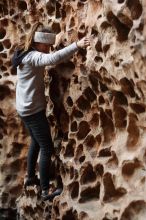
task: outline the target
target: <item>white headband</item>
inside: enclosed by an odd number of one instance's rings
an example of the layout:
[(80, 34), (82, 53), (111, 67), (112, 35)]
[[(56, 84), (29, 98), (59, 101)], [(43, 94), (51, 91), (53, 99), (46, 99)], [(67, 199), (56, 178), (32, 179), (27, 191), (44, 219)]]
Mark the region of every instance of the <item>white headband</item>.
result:
[(55, 42), (56, 34), (51, 33), (39, 32), (35, 32), (35, 34), (33, 40), (35, 42), (43, 43), (50, 44), (54, 44)]

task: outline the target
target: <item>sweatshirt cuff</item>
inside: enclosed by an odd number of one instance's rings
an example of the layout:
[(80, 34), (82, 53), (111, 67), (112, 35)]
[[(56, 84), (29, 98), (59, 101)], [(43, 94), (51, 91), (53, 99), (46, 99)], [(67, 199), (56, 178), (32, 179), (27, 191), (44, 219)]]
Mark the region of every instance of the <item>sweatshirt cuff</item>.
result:
[(72, 44), (72, 48), (76, 51), (80, 48), (78, 47), (76, 42), (75, 42), (73, 43)]

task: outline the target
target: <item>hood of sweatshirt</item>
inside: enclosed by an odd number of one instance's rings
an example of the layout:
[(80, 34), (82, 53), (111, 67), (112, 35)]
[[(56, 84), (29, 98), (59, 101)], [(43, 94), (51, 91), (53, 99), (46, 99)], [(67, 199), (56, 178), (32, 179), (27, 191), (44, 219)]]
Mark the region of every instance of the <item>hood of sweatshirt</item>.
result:
[(18, 49), (16, 49), (13, 56), (11, 62), (12, 60), (12, 64), (13, 68), (17, 68), (17, 65), (18, 67), (21, 63), (24, 57), (31, 51), (36, 50), (33, 48), (28, 49), (30, 50), (25, 51)]

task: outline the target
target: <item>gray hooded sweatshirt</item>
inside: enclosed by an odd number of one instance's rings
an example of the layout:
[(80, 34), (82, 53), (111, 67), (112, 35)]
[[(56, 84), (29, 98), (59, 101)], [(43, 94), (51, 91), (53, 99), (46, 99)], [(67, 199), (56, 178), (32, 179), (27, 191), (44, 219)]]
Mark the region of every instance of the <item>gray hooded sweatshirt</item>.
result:
[(70, 45), (56, 52), (48, 54), (43, 53), (35, 50), (28, 52), (24, 58), (22, 60), (22, 65), (17, 66), (17, 76), (18, 78), (16, 88), (16, 109), (19, 115), (23, 117), (31, 115), (36, 113), (46, 108), (45, 88), (44, 81), (44, 70), (45, 66), (54, 65), (58, 64), (68, 58), (75, 53), (78, 49), (76, 42), (75, 42)]

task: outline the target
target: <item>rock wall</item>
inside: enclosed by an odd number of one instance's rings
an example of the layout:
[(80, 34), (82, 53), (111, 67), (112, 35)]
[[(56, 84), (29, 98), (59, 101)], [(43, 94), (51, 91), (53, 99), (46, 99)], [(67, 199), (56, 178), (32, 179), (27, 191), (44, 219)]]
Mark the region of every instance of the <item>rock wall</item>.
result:
[[(48, 219), (51, 212), (51, 219), (76, 220), (146, 220), (145, 180), (146, 172), (145, 166), (146, 158), (146, 121), (145, 107), (146, 93), (146, 69), (145, 65), (146, 57), (146, 33), (145, 18), (146, 2), (138, 0), (108, 0), (36, 1), (9, 1), (0, 4), (0, 62), (1, 66), (0, 97), (1, 102), (0, 117), (1, 132), (0, 157), (1, 164), (0, 169), (0, 204), (2, 216), (18, 210), (20, 219)], [(57, 36), (55, 50), (62, 48), (72, 42), (85, 36), (91, 36), (91, 46), (86, 49), (81, 49), (69, 60), (56, 66), (48, 68), (50, 78), (46, 77), (46, 95), (49, 101), (47, 112), (52, 128), (52, 137), (57, 129), (56, 122), (60, 125), (63, 137), (59, 154), (54, 158), (53, 163), (62, 179), (63, 185), (63, 193), (54, 199), (53, 203), (43, 203), (39, 200), (37, 189), (32, 188), (23, 193), (22, 185), (26, 167), (26, 156), (29, 139), (25, 130), (15, 110), (15, 88), (17, 80), (16, 73), (11, 67), (10, 59), (18, 42), (18, 35), (21, 40), (36, 20), (42, 21), (52, 27)]]

